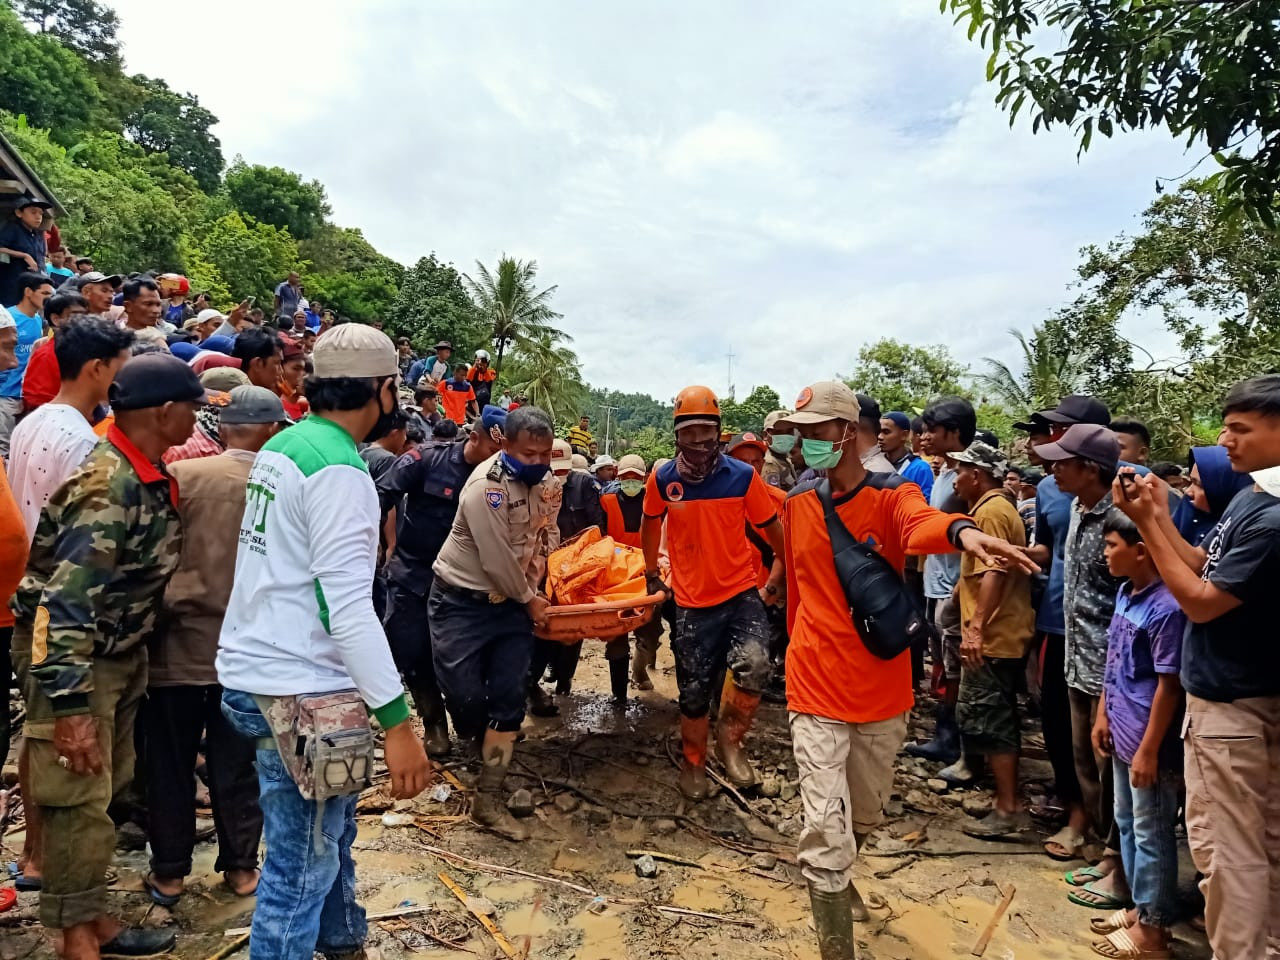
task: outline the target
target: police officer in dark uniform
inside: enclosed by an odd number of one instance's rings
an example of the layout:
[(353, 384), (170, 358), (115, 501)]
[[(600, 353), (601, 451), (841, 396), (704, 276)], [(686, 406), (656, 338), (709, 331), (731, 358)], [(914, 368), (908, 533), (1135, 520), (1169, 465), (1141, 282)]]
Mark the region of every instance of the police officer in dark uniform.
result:
[(480, 423), (463, 441), (427, 442), (404, 453), (376, 484), (384, 506), (398, 506), (396, 546), (387, 564), (388, 592), (384, 627), (395, 663), (403, 676), (424, 726), (424, 747), (430, 756), (441, 756), (449, 753), (450, 745), (445, 709), (434, 671), (426, 603), (434, 577), (432, 566), (454, 523), (460, 492), (475, 466), (498, 452), (507, 411), (495, 406), (485, 406)]
[[(590, 527), (595, 525), (603, 532), (605, 528), (605, 516), (600, 500), (600, 487), (589, 473), (571, 470), (572, 450), (567, 440), (555, 439), (552, 449), (551, 471), (562, 481), (562, 498), (557, 519), (561, 542), (565, 542)], [(561, 696), (568, 696), (581, 653), (582, 641), (569, 645), (552, 641), (536, 639), (534, 647), (529, 678), (529, 711), (536, 716), (556, 716), (560, 710), (538, 683), (546, 667), (551, 664), (557, 685), (556, 693)], [(624, 656), (622, 697), (625, 701), (627, 660)]]

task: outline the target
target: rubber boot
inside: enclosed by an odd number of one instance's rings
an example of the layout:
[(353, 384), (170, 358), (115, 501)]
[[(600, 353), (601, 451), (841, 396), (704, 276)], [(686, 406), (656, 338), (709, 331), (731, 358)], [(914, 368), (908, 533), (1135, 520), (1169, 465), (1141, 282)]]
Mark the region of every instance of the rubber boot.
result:
[(709, 717), (689, 718), (681, 715), (681, 728), (683, 760), (678, 782), (681, 793), (687, 798), (693, 800), (700, 800), (706, 797), (708, 789), (706, 771), (706, 753), (709, 723)]
[(583, 644), (582, 640), (574, 644), (562, 647), (558, 659), (553, 660), (556, 666), (556, 695), (561, 696), (568, 696), (571, 692), (572, 682), (575, 675), (581, 655)]
[(761, 700), (760, 695), (743, 691), (728, 673), (722, 690), (716, 736), (716, 756), (724, 767), (727, 779), (737, 788), (744, 789), (754, 786), (757, 782), (756, 775), (747, 757), (743, 743)]
[(450, 753), (451, 746), (444, 704), (439, 691), (433, 685), (418, 684), (411, 688), (412, 697), (424, 727), (423, 738), (424, 748), (429, 757), (443, 757)]
[(846, 886), (843, 890), (833, 893), (821, 891), (810, 885), (809, 892), (821, 960), (855, 960), (856, 956), (852, 917), (852, 886)]
[(961, 752), (959, 730), (955, 719), (954, 708), (950, 708), (943, 704), (938, 707), (936, 730), (934, 739), (922, 744), (910, 744), (905, 747), (905, 752), (909, 755), (928, 760), (951, 763), (960, 758)]
[(471, 819), (476, 823), (489, 829), (510, 840), (521, 841), (529, 839), (530, 833), (527, 827), (511, 815), (506, 807), (503, 792), (503, 784), (510, 761), (511, 747), (501, 748), (487, 748), (476, 786), (476, 791), (471, 812)]
[(610, 681), (614, 704), (621, 706), (626, 704), (627, 699), (629, 660), (624, 657), (609, 660)]
[[(856, 886), (850, 881), (852, 918), (854, 922), (867, 922), (870, 918), (869, 911)], [(855, 843), (855, 855), (860, 857), (869, 837), (869, 833), (860, 833), (855, 831), (854, 835)]]

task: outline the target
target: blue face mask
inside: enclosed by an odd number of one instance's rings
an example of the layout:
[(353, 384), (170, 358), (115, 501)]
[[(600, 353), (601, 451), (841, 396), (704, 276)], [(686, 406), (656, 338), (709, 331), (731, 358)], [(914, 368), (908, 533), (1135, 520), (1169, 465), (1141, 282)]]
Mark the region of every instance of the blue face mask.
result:
[(528, 464), (515, 458), (503, 450), (501, 457), (508, 471), (513, 477), (526, 485), (531, 487), (541, 482), (550, 469), (550, 465), (537, 463)]
[(847, 437), (838, 444), (831, 441), (803, 438), (801, 444), (802, 455), (806, 464), (810, 467), (819, 470), (831, 469), (838, 465), (843, 455), (841, 448), (848, 441)]

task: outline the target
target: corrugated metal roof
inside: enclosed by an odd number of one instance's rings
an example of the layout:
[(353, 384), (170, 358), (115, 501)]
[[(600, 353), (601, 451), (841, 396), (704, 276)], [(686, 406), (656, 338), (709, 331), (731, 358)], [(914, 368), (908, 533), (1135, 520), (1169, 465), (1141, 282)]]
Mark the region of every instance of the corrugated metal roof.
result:
[(19, 192), (28, 194), (36, 199), (51, 203), (55, 214), (59, 217), (66, 216), (66, 210), (6, 138), (0, 132), (0, 181), (16, 181), (21, 190), (14, 190), (7, 184), (0, 182), (0, 208), (11, 208), (14, 195)]

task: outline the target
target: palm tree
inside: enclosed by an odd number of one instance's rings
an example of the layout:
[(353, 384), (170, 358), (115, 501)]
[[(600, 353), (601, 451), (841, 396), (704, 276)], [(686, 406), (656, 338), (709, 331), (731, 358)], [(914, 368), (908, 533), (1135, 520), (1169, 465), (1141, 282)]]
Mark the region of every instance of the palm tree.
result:
[(975, 385), (994, 394), (999, 401), (1014, 410), (1043, 409), (1056, 406), (1061, 397), (1080, 392), (1086, 380), (1086, 373), (1079, 359), (1063, 346), (1053, 343), (1043, 326), (1035, 326), (1029, 339), (1016, 329), (1008, 331), (1017, 341), (1022, 352), (1022, 370), (1017, 374), (1004, 362), (991, 358), (984, 358), (988, 370), (974, 375)]
[(544, 330), (534, 336), (520, 340), (511, 354), (510, 374), (507, 379), (514, 393), (526, 395), (533, 404), (544, 409), (555, 421), (558, 411), (562, 414), (576, 413), (583, 405), (587, 391), (581, 377), (579, 361), (575, 352), (563, 344), (571, 339), (557, 330)]
[(521, 261), (504, 254), (499, 259), (496, 270), (492, 272), (481, 262), (476, 263), (476, 278), (464, 275), (462, 280), (475, 303), (492, 324), (491, 337), (497, 349), (495, 372), (500, 374), (504, 355), (509, 345), (521, 345), (547, 332), (557, 332), (552, 324), (562, 316), (550, 308), (549, 302), (558, 287), (554, 286), (538, 291), (534, 285), (538, 265), (535, 260)]

